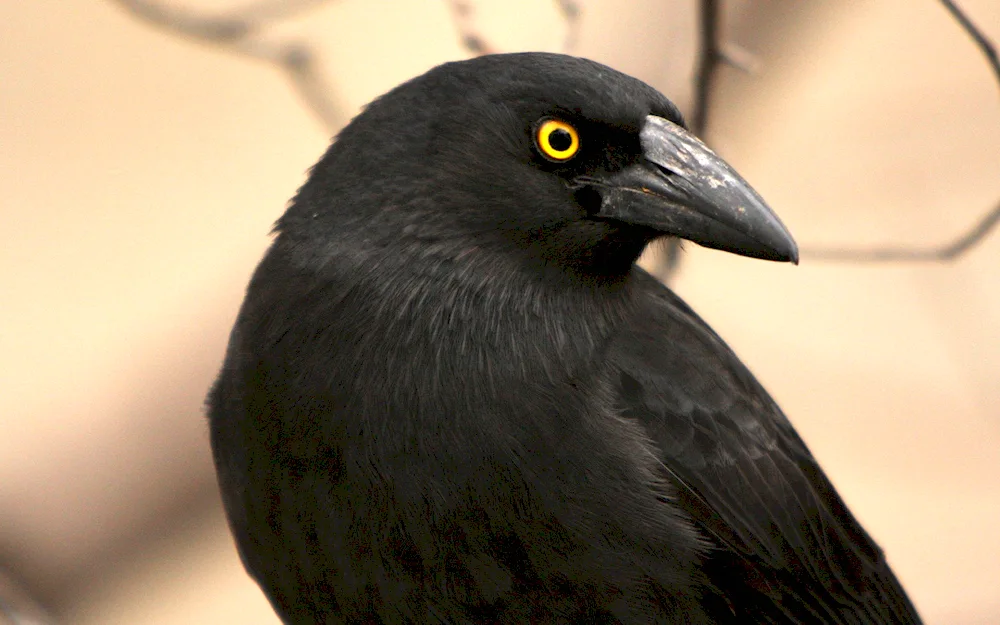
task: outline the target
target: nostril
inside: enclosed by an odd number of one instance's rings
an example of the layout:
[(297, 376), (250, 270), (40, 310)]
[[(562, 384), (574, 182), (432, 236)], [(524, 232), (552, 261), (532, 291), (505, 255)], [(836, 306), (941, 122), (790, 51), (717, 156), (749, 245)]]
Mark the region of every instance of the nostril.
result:
[(673, 177), (680, 174), (677, 172), (672, 170), (658, 163), (651, 161), (647, 161), (652, 165), (663, 175), (667, 177)]
[(598, 213), (600, 210), (602, 202), (602, 195), (592, 186), (588, 185), (584, 185), (574, 191), (574, 196), (577, 202), (591, 215)]

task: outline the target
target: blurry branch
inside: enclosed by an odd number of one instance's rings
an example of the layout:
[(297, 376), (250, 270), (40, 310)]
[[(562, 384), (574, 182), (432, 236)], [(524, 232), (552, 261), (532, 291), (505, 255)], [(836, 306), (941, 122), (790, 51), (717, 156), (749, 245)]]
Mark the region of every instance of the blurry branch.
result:
[[(457, 30), (463, 46), (474, 56), (497, 53), (496, 49), (486, 42), (485, 38), (479, 33), (475, 25), (474, 14), (474, 8), (470, 0), (447, 0)], [(575, 48), (579, 31), (580, 4), (575, 0), (555, 0), (566, 26), (566, 32), (562, 52), (569, 53)]]
[(276, 43), (265, 41), (259, 37), (262, 30), (279, 20), (288, 18), (306, 9), (317, 6), (329, 0), (261, 0), (224, 16), (208, 16), (169, 6), (155, 0), (112, 0), (132, 15), (168, 32), (223, 49), (236, 54), (272, 64), (285, 74), (305, 104), (320, 120), (330, 132), (339, 129), (346, 117), (332, 95), (333, 91), (323, 79), (317, 67), (316, 56), (310, 46), (299, 43)]
[(245, 7), (230, 15), (216, 17), (196, 15), (185, 10), (174, 8), (149, 0), (114, 0), (135, 15), (159, 26), (190, 37), (222, 44), (243, 39), (259, 31), (274, 21), (287, 18), (326, 0), (269, 0)]
[(0, 568), (0, 625), (46, 625), (53, 623), (51, 619), (35, 600), (30, 597), (23, 587), (7, 574), (4, 569)]
[(474, 9), (468, 0), (447, 0), (463, 46), (474, 56), (480, 56), (495, 53), (495, 51), (476, 30), (473, 17)]
[(721, 21), (721, 0), (699, 0), (699, 32), (698, 55), (694, 78), (695, 82), (694, 102), (691, 116), (690, 129), (693, 133), (702, 138), (706, 129), (713, 84), (719, 65), (724, 63), (747, 73), (754, 73), (758, 71), (760, 63), (752, 53), (734, 44), (723, 41), (719, 33)]
[(810, 259), (855, 262), (923, 261), (949, 261), (958, 258), (984, 239), (1000, 220), (1000, 203), (999, 203), (968, 230), (952, 242), (936, 247), (921, 248), (917, 247), (893, 247), (873, 248), (865, 250), (829, 248), (811, 248), (806, 251)]
[(711, 89), (722, 55), (718, 36), (719, 26), (719, 0), (701, 0), (699, 4), (699, 30), (698, 55), (695, 73), (695, 86), (694, 101), (690, 124), (690, 130), (698, 136), (704, 138), (711, 95)]
[(974, 41), (981, 51), (986, 57), (1000, 85), (1000, 62), (995, 48), (991, 41), (980, 31), (970, 19), (955, 3), (950, 0), (940, 0), (945, 7), (959, 23), (963, 29)]
[[(846, 262), (932, 261), (949, 261), (960, 257), (985, 239), (1000, 221), (1000, 202), (952, 242), (936, 246), (924, 247), (879, 247), (867, 249), (835, 248), (824, 248), (808, 249), (803, 252), (811, 259)], [(1000, 64), (995, 47), (983, 33), (955, 3), (950, 0), (939, 0), (978, 47), (987, 60), (1000, 87)]]

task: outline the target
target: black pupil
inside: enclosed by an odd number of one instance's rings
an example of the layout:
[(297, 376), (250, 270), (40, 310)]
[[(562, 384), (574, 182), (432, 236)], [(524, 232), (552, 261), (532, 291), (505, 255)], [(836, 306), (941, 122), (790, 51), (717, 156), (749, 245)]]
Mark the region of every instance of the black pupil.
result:
[(572, 144), (572, 136), (567, 130), (560, 128), (551, 132), (548, 139), (550, 145), (553, 150), (560, 152), (568, 150)]

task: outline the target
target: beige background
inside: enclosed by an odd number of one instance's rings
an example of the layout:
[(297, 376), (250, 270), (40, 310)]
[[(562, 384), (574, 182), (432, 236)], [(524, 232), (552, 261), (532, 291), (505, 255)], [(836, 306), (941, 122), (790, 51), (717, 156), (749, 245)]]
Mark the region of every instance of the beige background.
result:
[[(264, 599), (240, 568), (217, 503), (201, 403), (220, 360), (245, 282), (268, 241), (267, 232), (330, 136), (274, 68), (155, 31), (106, 0), (0, 2), (0, 374), (0, 565), (64, 622), (90, 624), (277, 623)], [(736, 348), (782, 404), (859, 517), (878, 539), (930, 624), (1000, 624), (1000, 235), (948, 265), (843, 266), (804, 261), (799, 268), (756, 262), (689, 246), (675, 287)], [(957, 235), (1000, 195), (1000, 98), (983, 58), (933, 0), (861, 2), (731, 1), (729, 39), (758, 54), (763, 69), (754, 77), (723, 69), (708, 138), (768, 199), (802, 244), (935, 242)], [(437, 0), (340, 0), (281, 24), (268, 37), (314, 43), (337, 105), (348, 116), (377, 94), (441, 61), (464, 57), (445, 3)], [(640, 76), (687, 106), (694, 15), (689, 2), (584, 0), (578, 52)], [(552, 1), (486, 0), (475, 3), (479, 27), (497, 50), (558, 49), (564, 33)], [(1000, 39), (1000, 2), (963, 0), (968, 10), (994, 39)], [(168, 6), (219, 9), (235, 6), (221, 0), (167, 1)]]

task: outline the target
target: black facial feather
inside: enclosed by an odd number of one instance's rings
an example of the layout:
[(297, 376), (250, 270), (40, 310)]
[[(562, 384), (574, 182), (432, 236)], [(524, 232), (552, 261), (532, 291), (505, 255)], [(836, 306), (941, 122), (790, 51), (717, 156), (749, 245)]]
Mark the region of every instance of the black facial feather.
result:
[[(795, 242), (759, 196), (720, 159), (687, 133), (676, 107), (649, 86), (591, 61), (549, 54), (494, 55), (435, 68), (378, 98), (340, 133), (276, 225), (277, 237), (249, 285), (219, 378), (208, 399), (212, 446), (226, 510), (243, 562), (286, 623), (917, 623), (918, 617), (878, 550), (844, 506), (783, 414), (727, 347), (683, 302), (633, 264), (647, 242), (669, 234), (748, 256), (795, 261)], [(561, 163), (540, 154), (534, 133), (541, 119), (560, 119), (579, 132), (580, 151)]]

